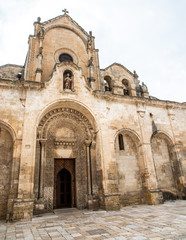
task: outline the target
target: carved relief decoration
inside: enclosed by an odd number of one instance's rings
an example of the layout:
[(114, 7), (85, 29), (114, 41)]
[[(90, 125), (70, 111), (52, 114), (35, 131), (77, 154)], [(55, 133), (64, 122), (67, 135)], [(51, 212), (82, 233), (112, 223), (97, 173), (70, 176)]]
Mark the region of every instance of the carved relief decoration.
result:
[[(57, 118), (61, 118), (70, 119), (76, 122), (82, 126), (85, 130), (90, 138), (92, 139), (93, 137), (93, 128), (91, 124), (87, 118), (83, 114), (78, 111), (74, 109), (68, 108), (56, 108), (47, 113), (41, 120), (38, 127), (38, 138), (41, 138), (46, 139), (47, 137), (47, 132), (50, 122)], [(61, 143), (61, 145), (63, 141), (55, 141), (57, 145)]]

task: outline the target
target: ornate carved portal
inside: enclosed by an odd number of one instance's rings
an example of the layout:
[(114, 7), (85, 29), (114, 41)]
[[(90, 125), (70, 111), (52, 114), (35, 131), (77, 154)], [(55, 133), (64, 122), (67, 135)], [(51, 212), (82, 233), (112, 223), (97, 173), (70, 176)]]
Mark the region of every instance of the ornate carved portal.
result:
[[(51, 210), (58, 207), (76, 207), (80, 209), (88, 207), (94, 202), (97, 204), (96, 199), (98, 199), (98, 191), (96, 174), (96, 157), (95, 153), (96, 145), (96, 137), (95, 132), (88, 118), (78, 111), (70, 108), (55, 108), (49, 112), (42, 118), (38, 127), (38, 142), (37, 146), (35, 180), (36, 209), (38, 202), (43, 204), (43, 209)], [(58, 188), (60, 184), (62, 189), (65, 183), (66, 188), (69, 188), (69, 184), (71, 184), (71, 191), (67, 190), (63, 191)], [(68, 175), (71, 178), (70, 183)], [(61, 203), (59, 202), (59, 198), (61, 198)], [(63, 168), (66, 173), (62, 172)]]

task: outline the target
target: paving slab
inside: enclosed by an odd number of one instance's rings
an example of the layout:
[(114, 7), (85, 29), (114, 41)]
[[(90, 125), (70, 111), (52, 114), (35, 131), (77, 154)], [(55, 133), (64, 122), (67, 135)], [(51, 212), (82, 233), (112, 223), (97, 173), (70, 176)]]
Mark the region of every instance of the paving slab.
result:
[(33, 217), (32, 221), (7, 223), (4, 221), (0, 221), (0, 240), (42, 240), (53, 239), (66, 240), (79, 239), (84, 240), (95, 239), (99, 240), (103, 239), (112, 240), (165, 240), (186, 240), (186, 201), (179, 200), (177, 201), (170, 201), (160, 205), (148, 205), (128, 206), (118, 211), (96, 211), (72, 209), (58, 209), (51, 213), (35, 216)]

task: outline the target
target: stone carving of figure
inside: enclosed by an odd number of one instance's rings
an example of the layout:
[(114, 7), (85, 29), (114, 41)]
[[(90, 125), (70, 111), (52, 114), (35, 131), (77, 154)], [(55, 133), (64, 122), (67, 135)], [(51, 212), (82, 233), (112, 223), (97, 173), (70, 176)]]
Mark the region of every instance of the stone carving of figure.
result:
[(141, 88), (143, 93), (147, 93), (148, 92), (148, 88), (147, 87), (144, 83), (143, 81), (142, 84)]
[(37, 19), (38, 24), (39, 23), (41, 22), (41, 18), (39, 16)]
[(92, 47), (92, 31), (89, 32), (88, 45), (88, 49), (91, 49)]
[(93, 58), (92, 56), (89, 60), (88, 66), (91, 67), (89, 66), (93, 66)]
[(67, 89), (71, 89), (71, 84), (72, 80), (69, 73), (68, 72), (64, 80), (64, 88)]
[(38, 34), (39, 39), (40, 38), (43, 38), (44, 36), (44, 28), (42, 26)]

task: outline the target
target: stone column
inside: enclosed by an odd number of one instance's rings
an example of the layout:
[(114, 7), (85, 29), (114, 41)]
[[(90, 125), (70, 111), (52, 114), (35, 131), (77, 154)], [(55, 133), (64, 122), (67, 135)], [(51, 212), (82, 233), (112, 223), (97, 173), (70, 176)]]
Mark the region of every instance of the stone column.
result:
[(40, 148), (41, 154), (40, 164), (39, 175), (39, 199), (42, 199), (44, 196), (44, 171), (46, 163), (46, 143), (47, 139), (40, 139), (40, 146), (41, 150)]
[(97, 188), (96, 173), (96, 142), (94, 141), (92, 141), (90, 148), (90, 153), (91, 153), (90, 155), (91, 159), (90, 157), (91, 162), (90, 160), (91, 165), (91, 169), (92, 183), (92, 193), (93, 195), (97, 194)]
[(47, 139), (40, 139), (39, 141), (38, 139), (40, 146), (40, 153), (39, 164), (39, 168), (38, 175), (39, 173), (38, 180), (38, 195), (37, 200), (35, 204), (35, 211), (40, 212), (43, 210), (44, 210), (44, 172), (46, 164), (46, 143)]
[(158, 188), (158, 184), (155, 169), (154, 162), (152, 154), (151, 143), (146, 139), (144, 128), (145, 130), (145, 125), (144, 118), (146, 110), (142, 107), (137, 106), (138, 119), (140, 127), (142, 143), (142, 148), (143, 156), (144, 162), (143, 160), (144, 165), (144, 169), (142, 173), (142, 178), (144, 178), (145, 194), (147, 203), (150, 204), (157, 204), (162, 203), (162, 194), (159, 190)]
[(97, 173), (96, 156), (96, 142), (94, 141), (93, 140), (90, 146), (90, 156), (91, 172), (92, 188), (92, 197), (93, 195), (92, 209), (99, 209), (99, 201), (98, 190), (97, 177)]
[(91, 140), (86, 140), (85, 142), (86, 150), (86, 154), (87, 170), (87, 190), (88, 196), (91, 196), (92, 194), (92, 183), (91, 179), (92, 181), (91, 176), (92, 178), (91, 174), (91, 170), (90, 157), (90, 148)]

